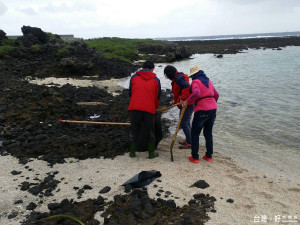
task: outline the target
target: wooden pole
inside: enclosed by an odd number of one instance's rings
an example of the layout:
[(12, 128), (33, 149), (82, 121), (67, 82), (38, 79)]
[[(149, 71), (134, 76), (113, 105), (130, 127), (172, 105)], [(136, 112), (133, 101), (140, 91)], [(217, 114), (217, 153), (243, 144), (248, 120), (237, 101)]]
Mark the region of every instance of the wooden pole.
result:
[(75, 104), (80, 105), (90, 105), (94, 106), (103, 105), (107, 105), (105, 103), (101, 102), (78, 102)]
[(177, 125), (176, 130), (171, 143), (170, 148), (171, 159), (172, 163), (174, 161), (173, 158), (173, 151), (172, 153), (173, 146), (176, 140), (177, 134), (182, 120), (184, 113), (186, 109), (186, 107), (182, 108), (181, 114)]
[(60, 118), (59, 122), (62, 123), (70, 123), (85, 124), (91, 124), (106, 125), (130, 125), (130, 123), (126, 123), (112, 122), (102, 122), (86, 121), (82, 121), (66, 120), (61, 120)]
[(169, 106), (159, 106), (157, 110), (163, 113), (168, 112), (166, 111), (172, 108), (181, 104), (182, 103), (176, 103), (178, 104), (174, 104)]

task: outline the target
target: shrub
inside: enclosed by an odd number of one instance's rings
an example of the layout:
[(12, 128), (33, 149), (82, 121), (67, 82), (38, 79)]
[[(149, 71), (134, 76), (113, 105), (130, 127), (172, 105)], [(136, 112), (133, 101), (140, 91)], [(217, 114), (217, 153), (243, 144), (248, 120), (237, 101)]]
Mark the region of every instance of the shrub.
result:
[(62, 48), (57, 51), (57, 55), (59, 56), (64, 55), (70, 53), (71, 53), (71, 51), (75, 48), (71, 46), (66, 46)]
[(4, 45), (2, 46), (6, 45), (10, 46), (14, 46), (14, 45), (16, 41), (16, 39), (5, 39), (0, 41), (0, 45)]
[(140, 44), (145, 43), (159, 43), (162, 41), (158, 41), (150, 39), (129, 39), (113, 37), (112, 38), (108, 37), (103, 37), (105, 38), (101, 38), (84, 40), (87, 45), (91, 48), (95, 48), (96, 49), (103, 54), (106, 58), (110, 59), (111, 58), (118, 58), (127, 61), (131, 61), (135, 59), (139, 59), (141, 58), (138, 54), (137, 50)]
[(14, 50), (14, 47), (13, 46), (5, 45), (4, 46), (0, 46), (0, 57), (2, 57), (7, 54), (13, 50)]
[(40, 51), (41, 47), (41, 45), (37, 44), (33, 45), (30, 47), (33, 48), (34, 51), (36, 52)]
[(49, 39), (55, 39), (56, 41), (61, 43), (64, 42), (60, 37), (59, 35), (51, 33), (52, 32), (48, 32), (46, 33)]

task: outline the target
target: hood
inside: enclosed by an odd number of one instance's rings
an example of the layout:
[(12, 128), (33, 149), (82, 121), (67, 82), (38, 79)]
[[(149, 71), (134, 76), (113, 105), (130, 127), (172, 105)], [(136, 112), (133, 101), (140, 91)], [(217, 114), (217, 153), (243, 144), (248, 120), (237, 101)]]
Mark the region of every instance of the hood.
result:
[(209, 79), (206, 75), (201, 69), (200, 71), (199, 71), (192, 76), (192, 80), (197, 79), (199, 79), (208, 89), (209, 87)]
[(137, 72), (136, 73), (144, 80), (150, 80), (155, 78), (156, 76), (156, 74), (147, 69), (142, 69), (144, 70), (141, 70)]

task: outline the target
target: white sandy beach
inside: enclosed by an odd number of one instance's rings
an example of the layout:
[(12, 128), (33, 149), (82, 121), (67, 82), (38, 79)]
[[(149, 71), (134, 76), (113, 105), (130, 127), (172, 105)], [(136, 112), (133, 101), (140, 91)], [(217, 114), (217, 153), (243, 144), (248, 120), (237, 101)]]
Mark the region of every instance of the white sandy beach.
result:
[[(101, 195), (108, 201), (112, 201), (114, 196), (118, 194), (125, 194), (122, 184), (141, 171), (156, 170), (161, 172), (160, 182), (154, 181), (147, 186), (150, 197), (156, 199), (156, 194), (159, 188), (172, 193), (168, 199), (174, 200), (179, 207), (185, 205), (197, 193), (209, 194), (217, 199), (215, 203), (216, 213), (208, 212), (210, 218), (207, 225), (236, 224), (299, 224), (300, 196), (299, 167), (295, 161), (293, 165), (284, 165), (284, 162), (275, 166), (273, 162), (268, 161), (268, 157), (263, 158), (257, 163), (246, 158), (253, 158), (250, 152), (263, 152), (267, 148), (271, 148), (275, 152), (279, 152), (281, 147), (261, 145), (250, 141), (244, 143), (236, 137), (231, 137), (228, 133), (219, 131), (215, 136), (215, 151), (212, 164), (201, 159), (199, 164), (194, 164), (188, 161), (190, 150), (180, 150), (177, 143), (182, 137), (178, 137), (173, 149), (174, 162), (171, 162), (169, 148), (172, 137), (163, 139), (158, 146), (159, 157), (151, 160), (147, 159), (147, 152), (138, 152), (136, 158), (130, 158), (128, 153), (113, 159), (88, 159), (84, 160), (66, 159), (67, 163), (54, 165), (52, 169), (47, 162), (35, 159), (27, 164), (28, 168), (18, 163), (18, 159), (11, 156), (0, 156), (0, 225), (18, 225), (31, 211), (26, 210), (26, 206), (32, 201), (38, 205), (35, 211), (43, 212), (48, 211), (47, 204), (54, 202), (60, 202), (66, 198), (80, 202), (90, 198), (94, 199), (98, 197), (101, 189), (107, 186), (111, 187), (110, 192)], [(53, 196), (42, 198), (43, 204), (38, 203), (42, 200), (26, 191), (21, 191), (19, 185), (25, 181), (36, 183), (35, 178), (43, 179), (48, 172), (59, 171), (55, 179), (61, 181), (53, 192)], [(117, 80), (111, 81), (102, 81), (102, 85), (108, 86), (111, 93), (123, 88), (117, 85)], [(77, 191), (73, 187), (82, 188), (85, 184), (90, 185), (93, 189), (84, 191), (81, 199), (77, 199)], [(201, 189), (189, 186), (200, 180), (204, 180), (211, 186), (205, 189)], [(200, 139), (200, 157), (204, 154), (205, 148), (203, 141), (203, 135)], [(233, 153), (241, 155), (245, 153), (244, 157), (231, 158), (227, 156)], [(13, 213), (18, 213), (17, 217), (9, 220), (7, 216)], [(58, 83), (54, 78), (42, 84)], [(17, 176), (10, 173), (14, 170), (23, 172)], [(99, 212), (95, 216), (96, 220), (103, 221)], [(86, 85), (94, 85), (96, 81), (88, 81)], [(24, 201), (20, 204), (13, 204), (19, 199)], [(262, 159), (265, 165), (269, 164), (270, 168), (261, 165)], [(234, 199), (233, 203), (226, 202), (229, 199)], [(295, 170), (291, 172), (290, 167), (294, 166)], [(152, 187), (155, 183), (158, 187)], [(248, 150), (255, 146), (253, 150)], [(215, 124), (217, 129), (219, 125)]]
[[(108, 201), (113, 200), (113, 196), (117, 194), (125, 194), (122, 184), (140, 171), (157, 170), (161, 172), (160, 182), (155, 181), (147, 186), (150, 198), (157, 198), (156, 193), (161, 186), (164, 191), (173, 192), (169, 199), (174, 199), (178, 206), (184, 205), (197, 193), (202, 193), (214, 196), (217, 200), (215, 204), (216, 213), (208, 213), (210, 220), (206, 223), (210, 225), (219, 224), (257, 224), (259, 219), (267, 220), (267, 224), (299, 224), (299, 212), (300, 186), (299, 182), (289, 182), (283, 179), (270, 178), (263, 173), (238, 166), (235, 161), (216, 152), (212, 164), (201, 159), (199, 164), (189, 163), (190, 150), (179, 150), (177, 140), (173, 150), (175, 162), (171, 162), (169, 148), (172, 139), (168, 138), (163, 140), (158, 146), (159, 157), (152, 160), (147, 159), (147, 152), (138, 152), (136, 158), (130, 158), (127, 154), (117, 157), (113, 160), (109, 159), (96, 159), (78, 160), (74, 159), (72, 163), (57, 164), (52, 168), (48, 167), (46, 162), (36, 159), (26, 164), (32, 171), (25, 169), (23, 165), (19, 164), (16, 158), (9, 156), (0, 156), (0, 224), (13, 225), (19, 224), (30, 212), (25, 209), (30, 202), (34, 202), (38, 205), (35, 211), (47, 211), (47, 204), (60, 201), (66, 198), (81, 201), (91, 198), (97, 198), (100, 190), (106, 186), (111, 186), (110, 192), (102, 195)], [(54, 196), (43, 198), (43, 204), (37, 204), (41, 200), (26, 191), (21, 191), (19, 186), (23, 181), (36, 182), (32, 179), (37, 177), (41, 179), (45, 177), (47, 172), (60, 171), (54, 178), (58, 180), (64, 179), (53, 192)], [(77, 200), (76, 191), (72, 188), (76, 186), (82, 188), (86, 183), (94, 189), (85, 191), (81, 199)], [(190, 186), (199, 180), (204, 180), (211, 186), (205, 189), (201, 189)], [(6, 217), (13, 212), (17, 212), (18, 216), (10, 220)], [(11, 175), (12, 170), (23, 171), (20, 175)], [(24, 200), (22, 204), (15, 205), (14, 202), (20, 199)], [(96, 213), (95, 218), (101, 221), (100, 213)], [(282, 223), (274, 222), (279, 215)], [(204, 154), (204, 146), (201, 146), (200, 154)], [(228, 203), (226, 199), (233, 199), (234, 203)], [(152, 186), (157, 183), (157, 188)], [(292, 222), (283, 222), (288, 220)]]

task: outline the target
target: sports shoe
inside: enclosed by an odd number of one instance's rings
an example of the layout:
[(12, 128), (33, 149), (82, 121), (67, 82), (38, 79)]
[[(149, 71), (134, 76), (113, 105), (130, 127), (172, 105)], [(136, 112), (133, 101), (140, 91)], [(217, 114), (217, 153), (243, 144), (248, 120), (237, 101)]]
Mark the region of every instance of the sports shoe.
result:
[(182, 145), (186, 144), (188, 143), (184, 140), (182, 141), (177, 142)]
[(191, 148), (191, 144), (185, 143), (186, 144), (182, 144), (181, 146), (178, 147), (181, 149), (190, 149)]
[(192, 156), (190, 158), (189, 156), (189, 161), (190, 161), (197, 164), (198, 162), (199, 164), (199, 160), (194, 159)]
[(210, 162), (212, 162), (212, 158), (208, 158), (205, 154), (202, 158), (207, 161)]

